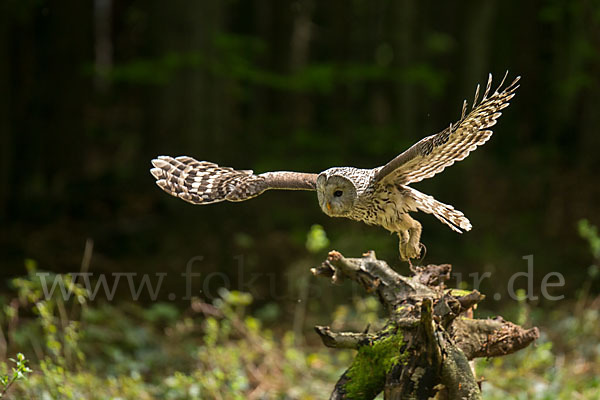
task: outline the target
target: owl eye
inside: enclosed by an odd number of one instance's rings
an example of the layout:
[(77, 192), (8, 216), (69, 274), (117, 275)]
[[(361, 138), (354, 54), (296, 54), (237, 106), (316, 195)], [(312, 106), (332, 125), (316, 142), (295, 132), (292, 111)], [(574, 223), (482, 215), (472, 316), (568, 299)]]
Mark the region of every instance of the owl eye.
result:
[(337, 197), (341, 197), (343, 195), (343, 191), (339, 190), (337, 190), (334, 192), (334, 196)]

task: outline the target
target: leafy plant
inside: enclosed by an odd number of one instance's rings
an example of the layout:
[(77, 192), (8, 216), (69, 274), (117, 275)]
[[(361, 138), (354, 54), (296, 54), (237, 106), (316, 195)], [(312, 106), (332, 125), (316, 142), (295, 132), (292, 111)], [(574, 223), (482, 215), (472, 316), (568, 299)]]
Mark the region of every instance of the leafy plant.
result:
[(586, 219), (581, 219), (578, 223), (578, 231), (580, 236), (588, 241), (591, 253), (596, 260), (600, 260), (600, 235), (597, 226), (593, 225)]
[[(16, 381), (25, 379), (28, 373), (34, 372), (27, 366), (27, 360), (22, 353), (17, 353), (17, 359), (10, 358), (10, 362), (11, 361), (17, 365), (12, 368), (12, 374), (4, 374), (0, 375), (0, 383), (1, 389), (0, 394), (0, 398), (4, 397), (10, 388)], [(2, 366), (6, 369), (6, 364)]]
[(330, 242), (327, 236), (325, 231), (321, 225), (316, 224), (311, 226), (311, 228), (307, 235), (306, 246), (307, 250), (312, 253), (317, 253), (322, 250), (329, 246)]

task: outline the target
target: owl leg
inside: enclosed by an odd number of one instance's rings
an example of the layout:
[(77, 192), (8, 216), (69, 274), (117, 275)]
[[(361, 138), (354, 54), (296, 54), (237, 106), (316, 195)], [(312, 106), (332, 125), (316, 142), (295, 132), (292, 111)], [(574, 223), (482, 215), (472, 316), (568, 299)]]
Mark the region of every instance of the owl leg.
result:
[(407, 230), (399, 232), (400, 242), (399, 248), (400, 256), (403, 261), (408, 261), (414, 258), (418, 258), (421, 252), (421, 247), (420, 240), (422, 229), (421, 224), (417, 221), (408, 216), (405, 221), (409, 223), (409, 227)]
[(407, 257), (407, 246), (409, 242), (410, 236), (408, 230), (404, 230), (397, 233), (400, 240), (399, 243), (399, 249), (400, 257), (402, 261), (409, 261), (409, 257)]
[(418, 258), (421, 252), (421, 248), (420, 239), (422, 231), (422, 225), (417, 221), (411, 218), (412, 225), (409, 231), (410, 238), (407, 247), (407, 255), (411, 258)]

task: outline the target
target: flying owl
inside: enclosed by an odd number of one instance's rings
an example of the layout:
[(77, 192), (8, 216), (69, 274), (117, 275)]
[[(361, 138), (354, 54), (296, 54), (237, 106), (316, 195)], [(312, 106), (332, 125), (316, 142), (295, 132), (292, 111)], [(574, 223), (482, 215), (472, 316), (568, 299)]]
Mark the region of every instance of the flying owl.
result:
[(185, 156), (176, 157), (160, 156), (152, 161), (154, 168), (150, 169), (158, 186), (166, 192), (187, 202), (201, 205), (225, 201), (244, 201), (257, 196), (270, 189), (291, 190), (316, 190), (319, 205), (324, 213), (332, 217), (343, 217), (382, 227), (398, 235), (400, 258), (405, 261), (419, 257), (422, 247), (420, 240), (422, 229), (421, 224), (410, 216), (410, 212), (420, 211), (431, 214), (458, 233), (469, 230), (473, 227), (463, 213), (407, 185), (432, 177), (457, 161), (463, 160), (472, 151), (487, 141), (492, 134), (491, 128), (514, 96), (520, 76), (501, 91), (508, 72), (497, 89), (491, 93), (492, 77), (490, 73), (482, 99), (478, 101), (480, 89), (478, 84), (471, 111), (467, 115), (467, 101), (463, 102), (461, 118), (439, 133), (424, 138), (383, 166), (371, 169), (362, 169), (351, 167), (333, 167), (318, 174), (281, 171), (254, 174), (252, 170), (238, 170)]

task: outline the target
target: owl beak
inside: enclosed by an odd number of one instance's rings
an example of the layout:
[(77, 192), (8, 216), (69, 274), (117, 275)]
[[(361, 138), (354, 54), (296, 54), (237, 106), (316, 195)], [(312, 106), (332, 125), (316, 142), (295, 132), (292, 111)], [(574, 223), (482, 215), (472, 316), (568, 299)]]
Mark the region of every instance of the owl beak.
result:
[(330, 202), (328, 202), (327, 201), (326, 206), (329, 211), (331, 211), (331, 206)]

